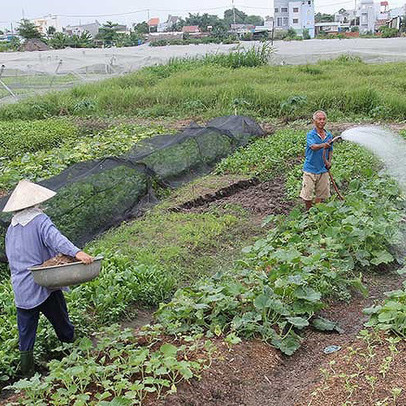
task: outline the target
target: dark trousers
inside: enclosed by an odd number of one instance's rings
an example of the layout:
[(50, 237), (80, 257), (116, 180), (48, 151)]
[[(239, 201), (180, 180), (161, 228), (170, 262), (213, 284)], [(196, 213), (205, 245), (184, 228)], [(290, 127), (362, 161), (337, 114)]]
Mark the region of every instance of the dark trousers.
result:
[(38, 323), (40, 312), (44, 314), (46, 318), (50, 321), (59, 339), (63, 342), (72, 342), (74, 338), (74, 327), (70, 321), (64, 296), (61, 290), (52, 292), (45, 302), (38, 306), (32, 309), (25, 309), (17, 308), (17, 319), (19, 334), (19, 347), (20, 351), (32, 351), (34, 347)]

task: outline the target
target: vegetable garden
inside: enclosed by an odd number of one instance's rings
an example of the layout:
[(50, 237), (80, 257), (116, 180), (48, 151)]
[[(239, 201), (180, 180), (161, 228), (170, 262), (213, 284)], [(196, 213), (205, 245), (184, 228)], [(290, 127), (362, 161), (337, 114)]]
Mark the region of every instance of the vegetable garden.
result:
[[(347, 116), (368, 121), (378, 116), (393, 120), (403, 115), (403, 97), (380, 96), (377, 76), (384, 70), (396, 82), (405, 64), (368, 65), (341, 57), (339, 61), (300, 67), (263, 67), (263, 54), (238, 57), (241, 65), (227, 66), (225, 55), (216, 60), (173, 61), (167, 66), (154, 67), (101, 85), (90, 85), (0, 109), (0, 129), (2, 160), (0, 171), (0, 189), (9, 191), (22, 176), (38, 182), (59, 174), (70, 165), (92, 159), (123, 155), (153, 135), (168, 133), (165, 124), (197, 115), (199, 120), (216, 116), (219, 111), (249, 113), (278, 127), (270, 136), (257, 139), (219, 162), (211, 175), (197, 179), (174, 190), (156, 184), (152, 185), (161, 202), (137, 220), (124, 222), (88, 244), (86, 250), (95, 255), (103, 252), (105, 259), (100, 278), (71, 289), (66, 298), (79, 338), (74, 344), (60, 346), (51, 328), (41, 319), (36, 346), (37, 362), (44, 375), (36, 374), (31, 380), (18, 380), (16, 316), (7, 268), (0, 270), (0, 379), (6, 386), (4, 404), (47, 405), (222, 404), (281, 404), (322, 405), (326, 398), (333, 405), (406, 405), (403, 381), (390, 382), (392, 371), (403, 373), (406, 294), (399, 275), (404, 273), (403, 256), (396, 247), (404, 245), (405, 199), (396, 182), (380, 172), (381, 164), (363, 148), (347, 142), (337, 144), (334, 153), (334, 178), (347, 199), (341, 201), (335, 197), (305, 213), (297, 201), (307, 123), (299, 120), (292, 125), (281, 124), (307, 115), (314, 109), (323, 107), (337, 119)], [(256, 222), (252, 211), (234, 203), (221, 203), (222, 199), (198, 212), (184, 208), (187, 203), (250, 178), (260, 182), (283, 182), (285, 204), (295, 207), (286, 215), (269, 213)], [(276, 364), (256, 368), (266, 377), (266, 389), (256, 381), (257, 398), (236, 397), (241, 384), (229, 383), (230, 396), (224, 395), (220, 381), (228, 382), (226, 377), (210, 380), (210, 370), (232, 375), (233, 360), (246, 354), (238, 351), (252, 347), (274, 359)], [(312, 360), (314, 381), (290, 401), (277, 396), (271, 372), (293, 368), (302, 379), (304, 373), (294, 369), (294, 363), (313, 351), (307, 345), (313, 333), (324, 343), (342, 339), (342, 351), (326, 356), (319, 347)], [(116, 89), (140, 103), (154, 100), (153, 107), (135, 106), (132, 117), (128, 108), (112, 107), (103, 129), (83, 128), (79, 115), (101, 117), (114, 102)], [(353, 91), (343, 88), (333, 98), (333, 77), (343, 66), (371, 83)], [(345, 336), (340, 323), (347, 315), (329, 309), (350, 307), (358, 300), (357, 330)], [(137, 320), (137, 309), (156, 311), (150, 325), (125, 330), (122, 325)], [(246, 84), (216, 83), (225, 74), (257, 79), (255, 91)], [(271, 101), (259, 87), (260, 81), (278, 76)], [(300, 86), (304, 97), (288, 102), (284, 79), (295, 89)], [(374, 302), (367, 298), (377, 281), (393, 290), (385, 297), (379, 289)], [(172, 115), (158, 124), (138, 124), (140, 114), (153, 121), (155, 116)], [(321, 104), (316, 106), (316, 87), (327, 85)], [(241, 359), (239, 379), (254, 373), (242, 368), (248, 360)], [(176, 104), (163, 87), (175, 85)], [(299, 74), (313, 79), (301, 85), (295, 78)], [(142, 99), (138, 94), (148, 84), (151, 88)], [(363, 329), (362, 308), (369, 321)], [(83, 110), (70, 108), (83, 101)], [(203, 95), (211, 95), (214, 107)]]

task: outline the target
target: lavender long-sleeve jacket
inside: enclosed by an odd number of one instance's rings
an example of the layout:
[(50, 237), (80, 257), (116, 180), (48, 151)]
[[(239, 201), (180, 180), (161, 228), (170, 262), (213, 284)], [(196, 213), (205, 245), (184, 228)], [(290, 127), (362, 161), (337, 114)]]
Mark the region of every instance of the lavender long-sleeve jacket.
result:
[(18, 224), (15, 226), (10, 225), (6, 234), (6, 252), (11, 272), (11, 279), (15, 297), (15, 303), (17, 307), (24, 309), (31, 309), (43, 303), (55, 289), (49, 289), (41, 286), (35, 283), (32, 274), (27, 268), (38, 265), (60, 253), (74, 257), (80, 250), (59, 232), (48, 216), (44, 214), (40, 214), (24, 226)]

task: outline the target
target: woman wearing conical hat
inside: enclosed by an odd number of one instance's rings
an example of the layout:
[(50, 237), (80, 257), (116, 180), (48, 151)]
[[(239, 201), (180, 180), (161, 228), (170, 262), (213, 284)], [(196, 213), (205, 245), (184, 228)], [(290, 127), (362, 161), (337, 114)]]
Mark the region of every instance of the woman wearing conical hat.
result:
[(40, 312), (51, 322), (59, 339), (64, 342), (71, 342), (74, 338), (74, 327), (70, 321), (64, 296), (61, 289), (50, 289), (36, 284), (31, 273), (27, 268), (38, 265), (60, 253), (71, 256), (86, 264), (93, 262), (93, 258), (79, 249), (60, 233), (48, 216), (44, 214), (38, 205), (53, 197), (57, 193), (46, 188), (23, 179), (12, 193), (3, 210), (5, 212), (14, 212), (11, 222), (6, 234), (5, 247), (11, 273), (11, 278), (17, 310), (17, 319), (19, 335), (19, 345), (21, 360), (21, 367), (23, 375), (32, 375), (34, 371), (34, 364), (33, 351)]

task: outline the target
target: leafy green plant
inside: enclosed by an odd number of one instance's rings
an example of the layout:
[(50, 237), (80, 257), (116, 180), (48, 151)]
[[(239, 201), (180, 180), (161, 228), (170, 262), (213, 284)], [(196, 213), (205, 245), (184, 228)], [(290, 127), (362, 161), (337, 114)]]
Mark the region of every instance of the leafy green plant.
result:
[[(60, 125), (64, 120), (45, 120), (37, 126), (35, 121), (31, 123), (32, 129), (24, 124), (24, 128), (30, 128), (30, 135), (22, 137), (21, 144), (26, 142), (30, 152), (21, 153), (14, 152), (18, 148), (24, 152), (24, 147), (13, 146), (8, 149), (8, 154), (14, 157), (8, 161), (3, 163), (0, 167), (0, 189), (11, 189), (22, 177), (34, 181), (38, 181), (58, 174), (67, 167), (78, 162), (99, 158), (122, 155), (130, 149), (138, 141), (164, 132), (163, 128), (158, 126), (150, 128), (146, 128), (135, 125), (118, 125), (94, 134), (80, 137), (75, 126), (68, 124), (69, 131), (64, 132)], [(20, 124), (10, 124), (2, 137), (8, 137), (9, 133), (11, 145), (12, 133), (18, 130)], [(46, 128), (45, 132), (41, 133), (41, 128)], [(50, 134), (55, 134), (54, 142)], [(38, 141), (34, 141), (31, 137), (37, 137)]]
[(376, 327), (381, 330), (392, 332), (404, 338), (406, 337), (406, 284), (404, 281), (403, 285), (404, 289), (402, 291), (401, 289), (385, 293), (387, 298), (382, 305), (375, 305), (363, 310), (365, 314), (369, 315), (370, 319), (366, 324), (367, 327)]
[(76, 126), (66, 119), (50, 119), (46, 120), (37, 120), (29, 121), (17, 120), (9, 122), (0, 122), (0, 153), (1, 157), (11, 159), (22, 156), (26, 153), (34, 153), (41, 150), (47, 150), (51, 148), (60, 146), (63, 143), (71, 142), (78, 137), (78, 130)]
[(287, 99), (280, 104), (280, 108), (281, 116), (285, 118), (286, 123), (292, 116), (294, 116), (299, 109), (306, 104), (307, 99), (306, 96), (296, 95), (298, 96), (292, 96)]
[(60, 361), (54, 360), (49, 363), (49, 375), (42, 378), (37, 374), (29, 380), (21, 380), (8, 387), (22, 394), (24, 405), (31, 406), (42, 404), (60, 405), (73, 403), (77, 405), (97, 405), (118, 403), (123, 404), (140, 405), (148, 393), (154, 393), (158, 399), (170, 393), (174, 393), (178, 384), (195, 376), (209, 363), (213, 347), (210, 341), (204, 341), (196, 337), (185, 337), (184, 343), (176, 345), (159, 341), (157, 328), (144, 329), (140, 336), (145, 338), (143, 346), (138, 344), (139, 337), (133, 335), (133, 331), (129, 329), (121, 331), (118, 325), (113, 325), (97, 335), (97, 343), (95, 347), (89, 338), (83, 338), (72, 347), (70, 353)]

